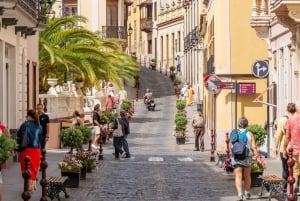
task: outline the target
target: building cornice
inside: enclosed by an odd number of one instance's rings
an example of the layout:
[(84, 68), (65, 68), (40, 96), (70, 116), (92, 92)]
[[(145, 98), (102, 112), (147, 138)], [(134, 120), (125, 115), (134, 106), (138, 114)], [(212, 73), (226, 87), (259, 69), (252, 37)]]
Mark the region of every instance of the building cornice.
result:
[(157, 27), (160, 28), (170, 24), (172, 24), (179, 21), (183, 21), (184, 20), (184, 16), (182, 16), (184, 15), (173, 18), (169, 20), (167, 20), (157, 24)]

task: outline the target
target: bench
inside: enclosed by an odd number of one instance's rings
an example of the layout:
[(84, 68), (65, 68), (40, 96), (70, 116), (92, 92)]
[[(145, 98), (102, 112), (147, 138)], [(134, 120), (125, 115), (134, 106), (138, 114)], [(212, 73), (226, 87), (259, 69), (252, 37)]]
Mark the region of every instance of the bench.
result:
[(223, 167), (227, 157), (227, 154), (228, 153), (219, 151), (216, 153), (218, 158), (216, 165), (220, 167), (221, 169)]
[(287, 195), (285, 190), (284, 192), (284, 187), (286, 183), (285, 179), (283, 179), (275, 175), (261, 175), (257, 178), (260, 178), (262, 181), (261, 186), (261, 190), (259, 194), (259, 196), (261, 196), (263, 195), (263, 191), (264, 187), (268, 192), (269, 190), (269, 195), (268, 200), (270, 201), (272, 197), (280, 197), (284, 200), (288, 199), (287, 198)]
[(65, 196), (65, 198), (68, 198), (69, 196), (66, 191), (65, 184), (66, 182), (69, 178), (66, 176), (62, 176), (64, 177), (50, 177), (47, 181), (47, 195), (52, 201), (55, 198), (57, 198), (58, 201), (60, 201), (59, 193), (62, 191), (64, 192)]

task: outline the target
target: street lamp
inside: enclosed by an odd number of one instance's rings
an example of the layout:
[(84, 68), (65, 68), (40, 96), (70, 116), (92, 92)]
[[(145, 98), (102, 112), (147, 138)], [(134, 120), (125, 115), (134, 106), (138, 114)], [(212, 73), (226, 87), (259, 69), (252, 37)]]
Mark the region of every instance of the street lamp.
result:
[(132, 29), (131, 24), (129, 24), (128, 32), (129, 40), (129, 48), (128, 46), (129, 50), (129, 54), (131, 55), (131, 36), (133, 31), (133, 27)]

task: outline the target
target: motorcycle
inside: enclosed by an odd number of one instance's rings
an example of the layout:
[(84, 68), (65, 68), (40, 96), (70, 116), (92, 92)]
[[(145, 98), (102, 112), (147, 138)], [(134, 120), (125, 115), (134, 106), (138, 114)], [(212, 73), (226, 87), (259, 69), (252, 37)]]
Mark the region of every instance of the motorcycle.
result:
[(149, 112), (150, 111), (155, 111), (155, 106), (156, 106), (155, 102), (153, 98), (152, 98), (148, 100), (146, 104), (148, 106), (146, 106)]

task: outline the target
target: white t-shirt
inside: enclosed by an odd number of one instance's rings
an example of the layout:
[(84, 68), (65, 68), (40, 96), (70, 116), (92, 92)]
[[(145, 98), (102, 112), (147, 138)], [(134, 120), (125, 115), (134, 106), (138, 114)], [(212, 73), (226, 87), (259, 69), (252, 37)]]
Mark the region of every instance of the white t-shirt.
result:
[(120, 92), (119, 90), (119, 96), (120, 100), (125, 100), (127, 97), (127, 92), (125, 90), (121, 90)]

